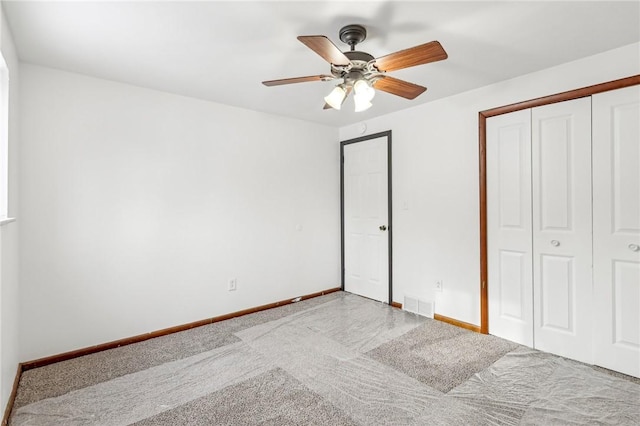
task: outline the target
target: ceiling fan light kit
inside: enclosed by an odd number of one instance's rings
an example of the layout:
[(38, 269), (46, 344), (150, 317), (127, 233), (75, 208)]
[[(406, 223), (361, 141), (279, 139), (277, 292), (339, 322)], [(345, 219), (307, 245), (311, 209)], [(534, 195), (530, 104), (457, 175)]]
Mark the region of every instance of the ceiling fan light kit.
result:
[(369, 82), (365, 79), (358, 79), (354, 84), (354, 94), (355, 112), (360, 112), (366, 110), (372, 106), (371, 100), (375, 97), (375, 91)]
[(343, 80), (325, 98), (325, 109), (334, 109), (339, 110), (352, 90), (354, 93), (355, 112), (365, 111), (372, 106), (371, 100), (374, 98), (376, 89), (408, 99), (414, 99), (425, 91), (426, 87), (421, 86), (388, 76), (387, 72), (415, 66), (446, 59), (448, 55), (437, 40), (377, 58), (365, 52), (355, 50), (356, 45), (365, 40), (367, 33), (363, 26), (353, 24), (343, 27), (339, 32), (340, 40), (350, 46), (350, 51), (343, 52), (325, 36), (320, 35), (304, 36), (296, 37), (304, 44), (331, 64), (331, 75), (321, 75), (264, 81), (264, 85), (273, 86), (313, 81)]

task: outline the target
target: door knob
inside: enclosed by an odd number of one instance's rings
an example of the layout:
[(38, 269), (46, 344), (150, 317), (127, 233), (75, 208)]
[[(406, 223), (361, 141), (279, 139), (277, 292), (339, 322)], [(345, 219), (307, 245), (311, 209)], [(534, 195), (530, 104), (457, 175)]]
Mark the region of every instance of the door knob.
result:
[(561, 243), (557, 240), (551, 240), (551, 245), (555, 247), (558, 247), (560, 244)]
[(640, 246), (636, 244), (629, 244), (628, 248), (633, 251), (636, 252), (640, 251)]
[(379, 229), (382, 231), (386, 231), (387, 229), (388, 228), (384, 225), (381, 225), (380, 227), (379, 225)]

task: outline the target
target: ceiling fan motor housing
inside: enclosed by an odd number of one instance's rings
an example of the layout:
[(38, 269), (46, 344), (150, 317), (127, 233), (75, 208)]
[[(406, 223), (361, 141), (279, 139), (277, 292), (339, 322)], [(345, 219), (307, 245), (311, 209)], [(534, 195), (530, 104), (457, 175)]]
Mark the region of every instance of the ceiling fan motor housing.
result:
[(368, 53), (360, 51), (347, 51), (349, 52), (344, 52), (345, 56), (351, 60), (352, 62), (356, 61), (360, 61), (366, 63), (367, 63), (375, 59), (373, 56)]
[(382, 73), (379, 72), (374, 66), (373, 62), (375, 58), (368, 53), (360, 51), (349, 51), (343, 53), (351, 62), (349, 66), (339, 66), (331, 65), (331, 73), (337, 78), (343, 78), (345, 83), (349, 86), (359, 79), (366, 79), (373, 83), (375, 77), (380, 77)]

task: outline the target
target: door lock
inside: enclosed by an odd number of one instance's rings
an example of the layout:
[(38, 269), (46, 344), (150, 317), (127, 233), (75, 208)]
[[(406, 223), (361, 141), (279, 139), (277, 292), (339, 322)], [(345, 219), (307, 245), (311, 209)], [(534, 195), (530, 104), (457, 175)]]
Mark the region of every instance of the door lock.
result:
[(382, 231), (386, 231), (387, 229), (388, 228), (384, 225), (381, 225), (380, 227), (379, 225), (379, 229)]

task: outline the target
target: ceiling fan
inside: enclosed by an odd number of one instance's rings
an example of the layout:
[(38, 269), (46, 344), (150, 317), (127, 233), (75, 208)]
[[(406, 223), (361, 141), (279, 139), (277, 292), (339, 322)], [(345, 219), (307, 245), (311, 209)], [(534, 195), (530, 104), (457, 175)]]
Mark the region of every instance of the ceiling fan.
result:
[(414, 99), (425, 91), (425, 87), (388, 76), (387, 72), (393, 71), (446, 59), (448, 55), (437, 40), (376, 58), (366, 52), (355, 50), (356, 45), (365, 40), (367, 33), (363, 26), (352, 24), (341, 28), (339, 35), (340, 40), (350, 46), (350, 51), (342, 52), (330, 39), (323, 35), (301, 36), (296, 38), (331, 64), (331, 75), (325, 74), (310, 76), (264, 81), (263, 85), (272, 86), (315, 81), (329, 81), (338, 79), (342, 80), (325, 99), (324, 109), (333, 108), (339, 110), (350, 93), (354, 91), (355, 112), (363, 111), (372, 106), (371, 101), (374, 96), (376, 89), (408, 99)]

